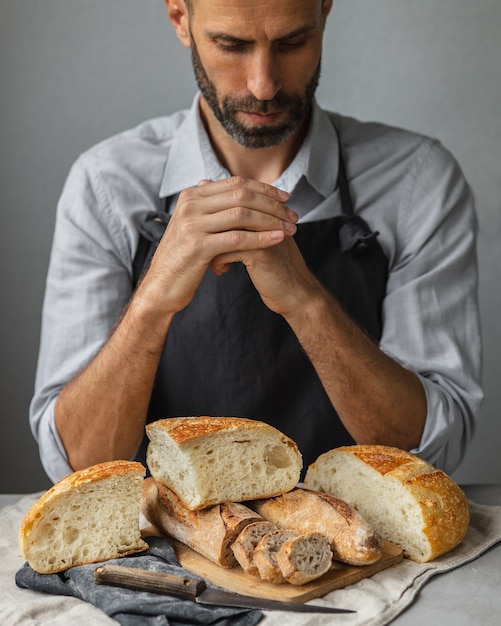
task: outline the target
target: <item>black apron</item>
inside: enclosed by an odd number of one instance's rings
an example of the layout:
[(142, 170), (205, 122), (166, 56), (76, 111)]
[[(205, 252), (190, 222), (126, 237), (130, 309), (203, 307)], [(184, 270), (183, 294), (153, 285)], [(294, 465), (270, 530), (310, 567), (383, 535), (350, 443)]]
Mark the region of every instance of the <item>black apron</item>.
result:
[[(354, 444), (353, 439), (342, 424), (313, 367), (287, 322), (264, 305), (243, 264), (234, 263), (228, 272), (219, 277), (207, 271), (191, 303), (175, 316), (170, 328), (152, 394), (147, 421), (176, 416), (206, 415), (247, 417), (270, 423), (296, 441), (302, 454), (305, 469), (322, 453), (336, 446)], [(376, 238), (362, 219), (354, 214), (340, 147), (338, 184), (343, 214), (327, 219), (298, 225), (295, 240), (309, 268), (352, 318), (378, 343), (382, 330), (381, 312), (387, 281), (387, 260)], [(135, 282), (147, 267), (169, 220), (167, 212), (149, 214), (141, 229), (142, 236), (135, 262)], [(144, 460), (144, 446), (137, 458)]]

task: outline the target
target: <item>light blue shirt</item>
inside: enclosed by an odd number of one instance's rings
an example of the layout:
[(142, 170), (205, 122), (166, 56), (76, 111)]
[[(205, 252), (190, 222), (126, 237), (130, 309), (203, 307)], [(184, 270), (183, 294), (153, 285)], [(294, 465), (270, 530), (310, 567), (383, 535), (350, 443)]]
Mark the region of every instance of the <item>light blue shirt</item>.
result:
[[(456, 161), (438, 141), (399, 129), (373, 123), (365, 123), (323, 111), (315, 104), (309, 132), (293, 162), (274, 184), (292, 194), (288, 205), (306, 222), (333, 216), (342, 212), (337, 188), (338, 139), (328, 116), (333, 118), (340, 133), (355, 210), (376, 232), (389, 263), (387, 291), (383, 305), (383, 330), (380, 349), (419, 375), (426, 394), (428, 409), (426, 423), (420, 446), (414, 452), (450, 473), (459, 465), (472, 435), (482, 399), (481, 378), (481, 340), (477, 297), (476, 222), (471, 191)], [(137, 248), (139, 226), (148, 211), (163, 210), (166, 196), (173, 211), (178, 193), (202, 179), (220, 179), (230, 175), (217, 160), (198, 114), (198, 94), (191, 109), (149, 121), (99, 144), (81, 156), (71, 170), (59, 203), (43, 308), (41, 340), (34, 396), (30, 410), (30, 421), (46, 472), (55, 482), (71, 471), (54, 422), (54, 405), (60, 391), (101, 349), (131, 296), (132, 261)]]

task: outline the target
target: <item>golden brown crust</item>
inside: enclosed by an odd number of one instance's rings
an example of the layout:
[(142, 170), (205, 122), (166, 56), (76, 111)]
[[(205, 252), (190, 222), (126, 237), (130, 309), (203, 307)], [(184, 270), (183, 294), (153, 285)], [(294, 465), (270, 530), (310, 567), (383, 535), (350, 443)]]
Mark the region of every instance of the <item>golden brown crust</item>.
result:
[(219, 565), (226, 567), (234, 567), (237, 563), (231, 547), (238, 535), (245, 526), (253, 522), (263, 520), (260, 516), (241, 503), (227, 503), (215, 505), (196, 512), (189, 510), (172, 490), (151, 478), (144, 480), (141, 508), (146, 519), (161, 531), (172, 536)]
[[(161, 419), (151, 423), (146, 426), (146, 432), (153, 428), (160, 428), (166, 431), (171, 439), (177, 444), (181, 445), (220, 431), (234, 431), (239, 433), (239, 435), (244, 434), (246, 430), (255, 430), (268, 431), (276, 433), (276, 429), (263, 422), (247, 418), (200, 416), (198, 417), (182, 417)], [(285, 435), (283, 437), (292, 448), (297, 449), (297, 445)]]
[[(428, 539), (430, 546), (430, 556), (425, 560), (432, 560), (450, 551), (460, 543), (466, 534), (469, 524), (469, 510), (466, 496), (460, 487), (445, 473), (412, 453), (393, 447), (378, 445), (354, 445), (340, 447), (321, 455), (328, 457), (332, 453), (345, 453), (353, 456), (377, 472), (386, 480), (396, 480), (410, 495), (420, 508), (424, 522), (422, 531)], [(321, 457), (310, 466), (315, 473), (315, 468)], [(416, 560), (422, 560), (416, 556), (410, 556)]]
[[(140, 538), (139, 517), (137, 521), (137, 537), (129, 536), (130, 541), (126, 549), (121, 536), (110, 545), (106, 541), (96, 547), (92, 545), (88, 556), (83, 553), (75, 555), (74, 546), (65, 544), (63, 538), (58, 552), (46, 560), (39, 556), (43, 550), (40, 546), (47, 542), (47, 535), (39, 530), (52, 524), (45, 519), (57, 510), (57, 520), (61, 518), (67, 522), (71, 517), (71, 511), (68, 507), (68, 502), (76, 502), (79, 498), (79, 494), (85, 494), (84, 497), (93, 492), (94, 484), (123, 476), (134, 481), (138, 480), (142, 482), (147, 469), (140, 463), (122, 460), (115, 460), (96, 465), (74, 472), (53, 485), (28, 511), (21, 523), (18, 534), (18, 539), (20, 551), (34, 570), (40, 573), (56, 573), (77, 565), (84, 565), (101, 560), (117, 558), (144, 551), (149, 546)], [(79, 533), (78, 522), (75, 531)]]
[(351, 505), (328, 494), (313, 491), (306, 489), (296, 489), (277, 497), (257, 501), (251, 505), (260, 515), (283, 528), (289, 528), (302, 533), (319, 533), (328, 538), (335, 559), (355, 565), (365, 565), (376, 562), (382, 555), (382, 542), (379, 536)]
[(381, 474), (391, 476), (399, 480), (410, 492), (419, 504), (425, 523), (423, 531), (429, 540), (433, 559), (437, 558), (459, 544), (466, 534), (469, 524), (469, 508), (465, 494), (457, 484), (445, 473), (412, 453), (392, 447), (382, 446), (359, 445), (340, 448), (341, 450), (352, 454)]
[(40, 518), (48, 502), (85, 484), (105, 479), (112, 475), (119, 475), (123, 474), (136, 473), (141, 476), (145, 476), (146, 470), (144, 466), (138, 462), (122, 460), (113, 460), (92, 466), (72, 473), (56, 483), (38, 499), (25, 516), (21, 524), (19, 531), (19, 537), (21, 541), (32, 528), (34, 523)]

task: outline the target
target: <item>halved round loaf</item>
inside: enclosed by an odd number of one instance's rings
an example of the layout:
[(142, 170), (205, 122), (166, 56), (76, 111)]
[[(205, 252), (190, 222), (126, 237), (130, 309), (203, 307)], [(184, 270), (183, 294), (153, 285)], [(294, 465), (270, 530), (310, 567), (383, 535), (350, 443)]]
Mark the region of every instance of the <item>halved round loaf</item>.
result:
[(291, 490), (298, 482), (302, 466), (302, 458), (297, 446), (291, 439), (275, 428), (263, 422), (244, 418), (203, 416), (170, 418), (150, 423), (145, 428), (150, 441), (147, 452), (147, 464), (153, 477), (174, 491), (189, 509), (194, 510), (225, 502), (238, 502), (280, 494)]
[(449, 476), (413, 454), (396, 448), (378, 445), (356, 445), (337, 448), (323, 454), (308, 469), (304, 483), (308, 488), (331, 494), (352, 504), (383, 538), (401, 547), (405, 555), (418, 562), (427, 562), (455, 548), (463, 540), (469, 525), (469, 510), (465, 494)]
[(21, 524), (18, 536), (21, 553), (33, 569), (40, 573), (55, 573), (72, 567), (123, 556), (145, 550), (149, 546), (140, 538), (139, 511), (145, 468), (141, 463), (118, 460), (96, 465), (69, 475), (49, 489), (28, 511)]

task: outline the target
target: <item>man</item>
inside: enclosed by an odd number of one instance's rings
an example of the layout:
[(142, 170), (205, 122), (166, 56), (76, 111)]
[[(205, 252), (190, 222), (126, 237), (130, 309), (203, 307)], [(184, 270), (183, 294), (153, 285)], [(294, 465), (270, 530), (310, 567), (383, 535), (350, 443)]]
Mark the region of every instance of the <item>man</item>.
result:
[[(48, 277), (39, 365), (31, 418), (45, 468), (54, 480), (73, 470), (113, 458), (142, 457), (145, 421), (176, 415), (240, 415), (268, 421), (297, 440), (307, 466), (323, 451), (344, 443), (381, 443), (414, 451), (450, 472), (458, 465), (471, 438), (480, 401), (480, 341), (476, 295), (475, 222), (470, 191), (455, 161), (438, 142), (400, 130), (360, 122), (322, 111), (313, 99), (320, 71), (323, 30), (332, 4), (330, 0), (279, 0), (264, 4), (251, 0), (166, 0), (169, 16), (181, 43), (190, 48), (200, 93), (190, 110), (146, 123), (89, 151), (76, 162), (61, 198)], [(142, 277), (135, 289), (134, 271)]]

